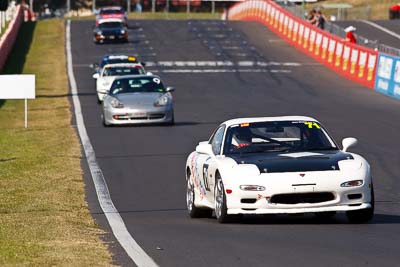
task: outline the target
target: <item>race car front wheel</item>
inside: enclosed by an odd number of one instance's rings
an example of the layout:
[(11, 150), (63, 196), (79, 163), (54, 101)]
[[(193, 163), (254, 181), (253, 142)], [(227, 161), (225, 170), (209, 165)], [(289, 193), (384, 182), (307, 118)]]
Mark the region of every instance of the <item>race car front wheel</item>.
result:
[(372, 185), (371, 190), (371, 208), (364, 209), (351, 211), (348, 211), (347, 210), (346, 215), (350, 223), (366, 223), (373, 219), (374, 211), (374, 190)]
[(212, 213), (212, 209), (200, 208), (196, 207), (194, 203), (195, 203), (195, 196), (194, 187), (189, 175), (189, 178), (187, 178), (187, 186), (186, 199), (187, 209), (190, 217), (192, 218), (211, 217)]
[(219, 173), (217, 173), (216, 176), (216, 181), (214, 190), (215, 202), (215, 212), (216, 218), (219, 223), (227, 223), (232, 222), (240, 217), (238, 214), (238, 216), (232, 215), (228, 215), (227, 210), (226, 200), (226, 196), (224, 186), (221, 178)]

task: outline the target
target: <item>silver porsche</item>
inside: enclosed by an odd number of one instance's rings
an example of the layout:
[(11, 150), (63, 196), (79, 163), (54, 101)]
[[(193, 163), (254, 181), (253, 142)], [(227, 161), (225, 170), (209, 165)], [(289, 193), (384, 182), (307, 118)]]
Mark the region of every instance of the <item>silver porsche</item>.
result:
[(128, 124), (148, 124), (146, 123), (174, 124), (173, 98), (171, 93), (174, 91), (174, 87), (165, 87), (160, 78), (154, 75), (130, 75), (116, 78), (113, 82), (108, 93), (104, 99), (103, 104), (102, 118), (104, 126)]

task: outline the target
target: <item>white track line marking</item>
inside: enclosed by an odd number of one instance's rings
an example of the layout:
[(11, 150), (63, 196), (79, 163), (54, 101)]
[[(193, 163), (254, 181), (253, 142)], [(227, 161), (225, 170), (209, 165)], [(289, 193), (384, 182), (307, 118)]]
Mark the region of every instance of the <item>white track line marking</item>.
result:
[(160, 61), (156, 62), (148, 61), (150, 62), (145, 62), (147, 67), (156, 67), (154, 66), (163, 67), (221, 67), (244, 66), (248, 67), (251, 66), (265, 67), (270, 66), (289, 66), (298, 67), (304, 65), (309, 65), (308, 63), (304, 64), (296, 62), (277, 62), (269, 61), (271, 62), (255, 61), (240, 61), (236, 62), (228, 61)]
[(289, 70), (282, 70), (274, 69), (270, 70), (264, 69), (170, 69), (166, 70), (160, 70), (162, 71), (156, 70), (149, 70), (150, 72), (155, 73), (290, 73), (293, 71)]
[(111, 199), (108, 188), (101, 170), (97, 162), (94, 150), (92, 146), (85, 127), (80, 102), (78, 95), (76, 82), (73, 71), (71, 48), (70, 20), (67, 21), (66, 36), (67, 66), (70, 85), (71, 89), (78, 132), (82, 143), (87, 161), (96, 190), (99, 203), (108, 221), (114, 235), (131, 259), (139, 266), (151, 266), (149, 267), (159, 266), (146, 253), (131, 236), (124, 223), (122, 218), (115, 207)]
[(390, 30), (375, 23), (370, 21), (365, 20), (361, 20), (361, 21), (382, 31), (383, 31), (388, 34), (398, 39), (400, 39), (400, 35)]

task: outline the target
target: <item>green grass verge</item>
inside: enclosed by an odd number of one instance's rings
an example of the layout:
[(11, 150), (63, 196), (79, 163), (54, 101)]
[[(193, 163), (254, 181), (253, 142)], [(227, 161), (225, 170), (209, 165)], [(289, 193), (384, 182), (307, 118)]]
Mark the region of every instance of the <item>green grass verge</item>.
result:
[[(129, 13), (128, 18), (131, 19), (159, 19), (164, 20), (162, 19), (173, 20), (178, 20), (197, 19), (201, 20), (208, 19), (220, 19), (221, 17), (221, 13), (198, 13), (192, 12), (188, 13), (184, 12), (169, 12), (171, 13), (163, 12), (154, 12), (156, 13), (148, 12), (137, 13), (131, 12), (133, 13)], [(72, 20), (94, 20), (95, 18), (94, 16), (90, 16), (80, 17), (75, 16), (70, 18)]]
[[(19, 265), (47, 266), (51, 265), (74, 266), (101, 266), (110, 265), (112, 260), (106, 244), (101, 240), (102, 231), (95, 223), (89, 212), (85, 197), (83, 176), (80, 164), (82, 156), (76, 132), (71, 126), (71, 120), (65, 53), (64, 20), (47, 20), (36, 23), (24, 23), (4, 73), (36, 73), (36, 89), (37, 99), (29, 101), (29, 128), (24, 130), (24, 101), (10, 100), (0, 102), (0, 262), (0, 266)], [(13, 90), (2, 86), (1, 90)]]
[(7, 20), (4, 26), (1, 30), (0, 37), (4, 34), (10, 22), (8, 21)]

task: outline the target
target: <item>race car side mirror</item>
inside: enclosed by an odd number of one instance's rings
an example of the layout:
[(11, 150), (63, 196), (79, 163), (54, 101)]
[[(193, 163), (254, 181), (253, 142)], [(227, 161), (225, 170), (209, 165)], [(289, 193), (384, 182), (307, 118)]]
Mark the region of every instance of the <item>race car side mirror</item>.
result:
[(204, 154), (212, 156), (214, 155), (213, 153), (211, 144), (201, 142), (196, 148), (196, 152), (201, 153), (199, 154)]
[(166, 91), (169, 92), (174, 92), (175, 90), (175, 88), (170, 86), (166, 88)]
[(94, 73), (92, 77), (95, 79), (98, 79), (100, 77), (99, 73), (95, 73), (95, 75)]
[(358, 142), (359, 141), (355, 138), (351, 137), (347, 138), (345, 138), (342, 140), (343, 152), (347, 152), (347, 150), (351, 147), (355, 146)]

